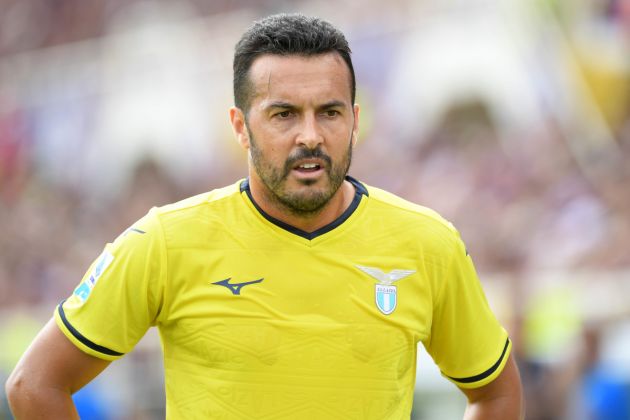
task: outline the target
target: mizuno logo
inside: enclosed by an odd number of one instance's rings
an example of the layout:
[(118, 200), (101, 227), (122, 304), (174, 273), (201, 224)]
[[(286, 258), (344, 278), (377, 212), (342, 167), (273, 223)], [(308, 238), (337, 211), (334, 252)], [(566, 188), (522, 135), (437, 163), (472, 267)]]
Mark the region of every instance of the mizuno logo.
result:
[(413, 270), (409, 270), (395, 269), (387, 273), (377, 268), (370, 267), (358, 265), (355, 266), (375, 279), (379, 281), (380, 284), (385, 285), (392, 285), (393, 282), (400, 280), (413, 274), (417, 271)]
[(239, 283), (230, 283), (231, 278), (229, 278), (216, 282), (211, 283), (222, 286), (227, 288), (231, 291), (233, 295), (240, 295), (241, 289), (245, 286), (253, 284), (262, 282), (265, 278), (260, 278), (260, 279), (247, 282)]

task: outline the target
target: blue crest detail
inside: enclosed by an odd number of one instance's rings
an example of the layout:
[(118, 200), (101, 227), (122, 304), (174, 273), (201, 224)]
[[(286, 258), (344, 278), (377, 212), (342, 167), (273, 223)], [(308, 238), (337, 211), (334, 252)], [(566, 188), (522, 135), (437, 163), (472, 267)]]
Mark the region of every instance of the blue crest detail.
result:
[(74, 294), (79, 297), (80, 300), (81, 298), (81, 301), (85, 301), (89, 295), (91, 291), (91, 289), (86, 282), (83, 282), (75, 289)]
[(377, 308), (384, 314), (387, 315), (391, 314), (395, 310), (397, 303), (397, 286), (389, 285), (375, 284), (375, 295)]

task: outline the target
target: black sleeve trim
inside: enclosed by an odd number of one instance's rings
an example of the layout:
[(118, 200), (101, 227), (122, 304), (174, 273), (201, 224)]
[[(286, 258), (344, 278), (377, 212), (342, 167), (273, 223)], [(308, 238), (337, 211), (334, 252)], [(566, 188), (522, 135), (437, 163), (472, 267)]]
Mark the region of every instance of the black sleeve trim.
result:
[(449, 378), (454, 381), (462, 383), (472, 383), (480, 381), (488, 377), (494, 373), (498, 369), (502, 362), (504, 358), (508, 348), (510, 342), (509, 337), (506, 341), (503, 351), (500, 357), (496, 363), (487, 370), (480, 374), (470, 377), (460, 378), (456, 378), (446, 375)]
[(84, 336), (77, 330), (73, 327), (67, 319), (64, 312), (63, 307), (65, 300), (60, 303), (58, 307), (58, 311), (62, 321), (65, 326), (71, 333), (75, 338), (88, 347), (94, 350), (107, 355), (114, 356), (121, 356), (125, 353), (120, 353), (103, 346), (94, 343)]

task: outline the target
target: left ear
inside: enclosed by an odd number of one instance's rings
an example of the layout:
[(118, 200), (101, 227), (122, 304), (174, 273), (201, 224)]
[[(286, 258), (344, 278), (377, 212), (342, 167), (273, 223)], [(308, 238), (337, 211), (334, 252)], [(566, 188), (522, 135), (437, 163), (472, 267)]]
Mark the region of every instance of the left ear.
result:
[(356, 144), (358, 140), (359, 118), (359, 114), (360, 108), (358, 104), (354, 104), (353, 108), (354, 120), (352, 131), (352, 146), (354, 147)]
[(250, 148), (249, 133), (246, 126), (246, 122), (244, 114), (241, 109), (236, 107), (232, 107), (229, 111), (229, 115), (232, 128), (238, 142), (243, 148), (247, 150)]

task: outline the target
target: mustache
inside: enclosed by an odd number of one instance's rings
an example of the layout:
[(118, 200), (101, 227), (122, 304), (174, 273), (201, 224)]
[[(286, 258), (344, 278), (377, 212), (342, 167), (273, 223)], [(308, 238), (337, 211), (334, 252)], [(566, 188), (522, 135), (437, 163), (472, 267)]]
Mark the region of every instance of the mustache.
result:
[(315, 158), (320, 159), (326, 162), (328, 168), (332, 167), (332, 160), (319, 146), (315, 149), (300, 148), (288, 157), (285, 163), (285, 171), (288, 172), (293, 168), (298, 161), (304, 159)]

